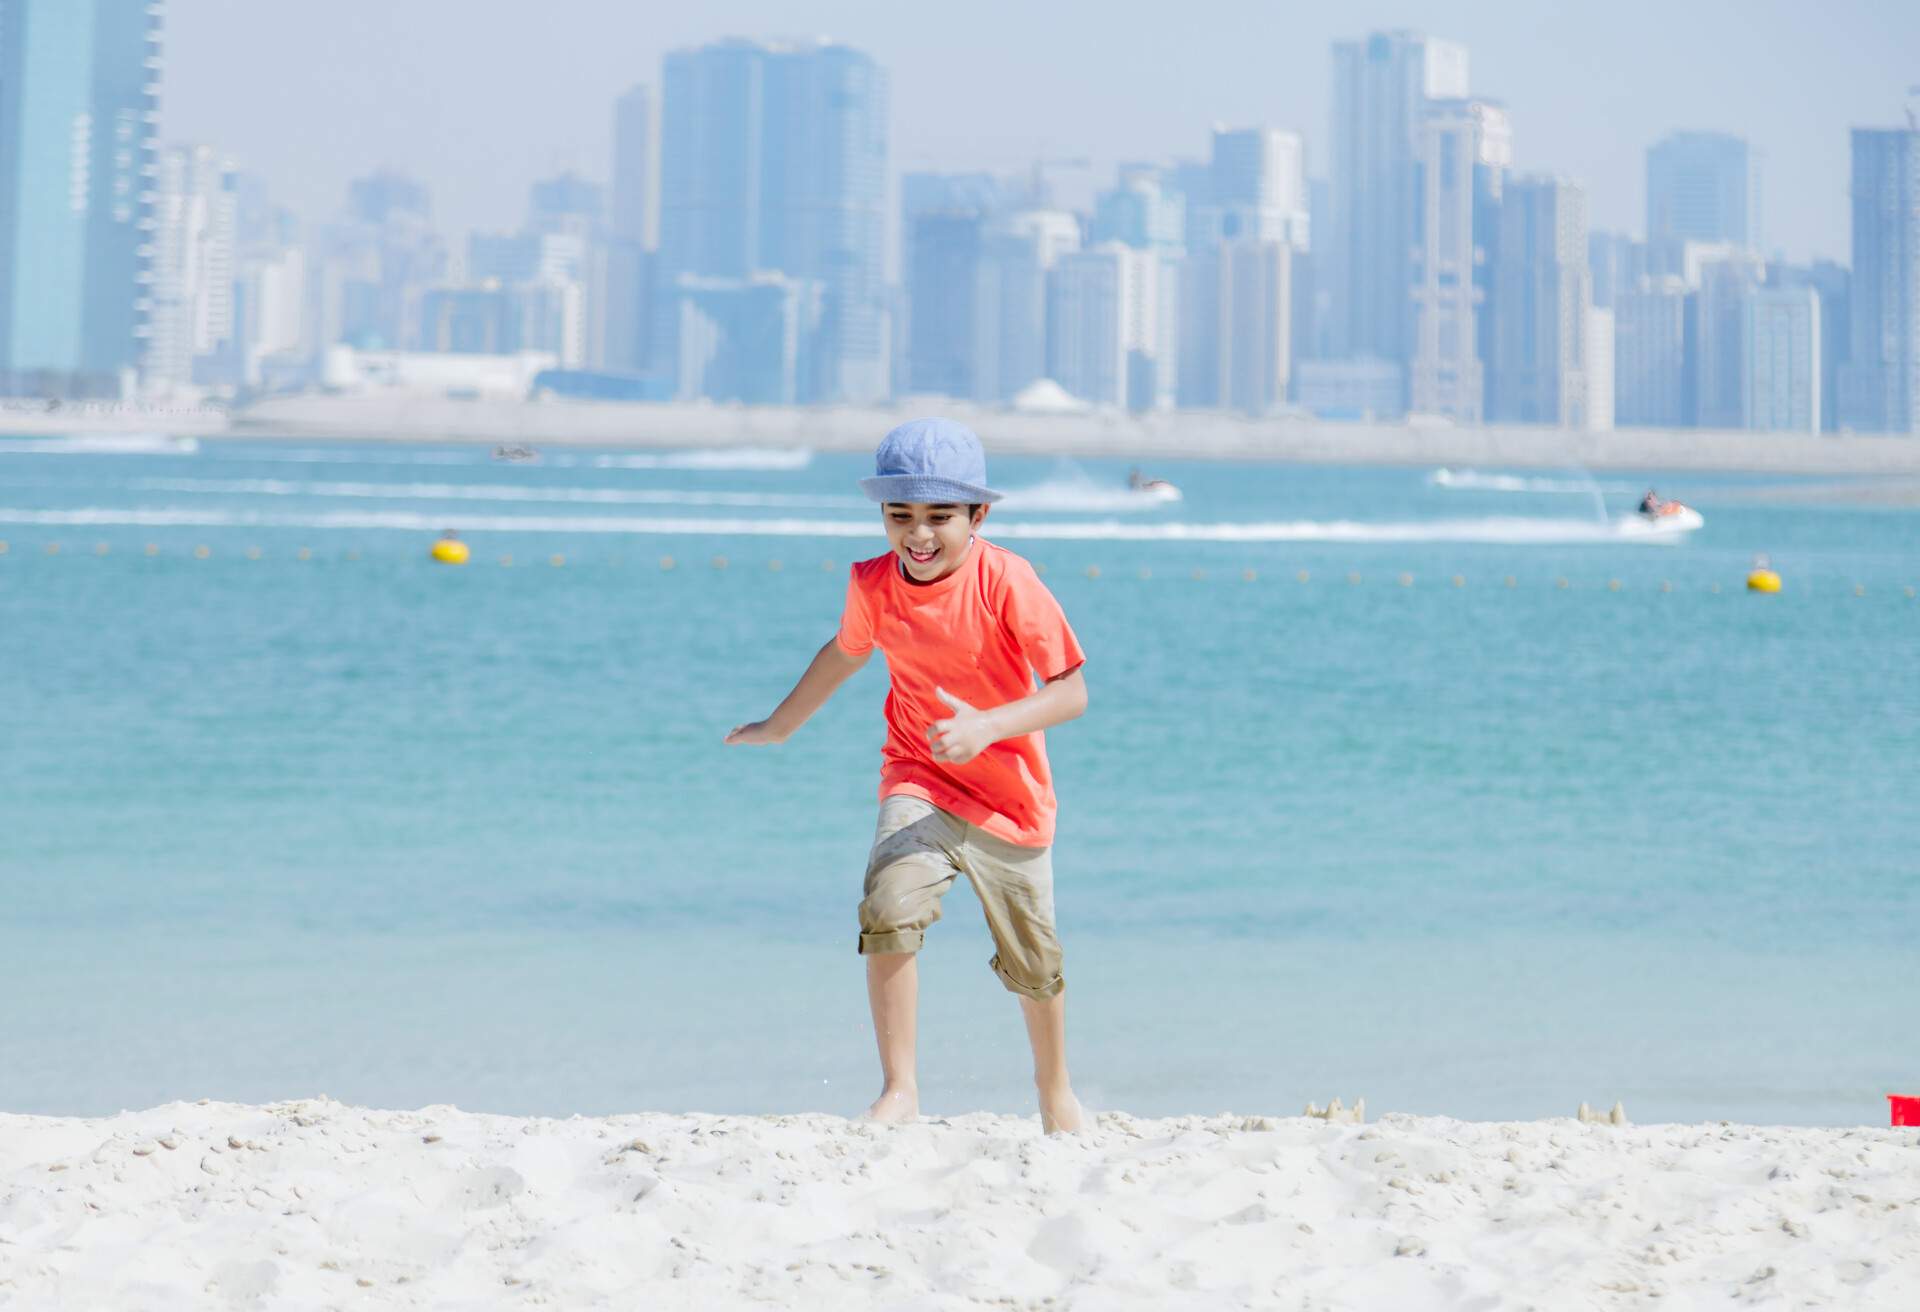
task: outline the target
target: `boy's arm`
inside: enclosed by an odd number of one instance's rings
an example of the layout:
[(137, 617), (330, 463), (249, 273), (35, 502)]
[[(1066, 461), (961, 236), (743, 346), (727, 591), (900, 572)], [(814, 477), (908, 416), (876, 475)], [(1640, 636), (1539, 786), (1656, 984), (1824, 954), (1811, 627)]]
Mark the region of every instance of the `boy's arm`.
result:
[(869, 658), (870, 651), (857, 654), (847, 651), (836, 637), (828, 641), (816, 655), (791, 692), (765, 720), (738, 725), (724, 739), (727, 744), (761, 745), (783, 742), (802, 726), (832, 695), (845, 680), (863, 667)]
[(1087, 708), (1088, 696), (1082, 668), (1077, 666), (1025, 697), (992, 709), (975, 709), (941, 688), (935, 690), (957, 713), (930, 726), (928, 735), (934, 759), (960, 765), (972, 759), (992, 743), (1043, 730), (1080, 716)]

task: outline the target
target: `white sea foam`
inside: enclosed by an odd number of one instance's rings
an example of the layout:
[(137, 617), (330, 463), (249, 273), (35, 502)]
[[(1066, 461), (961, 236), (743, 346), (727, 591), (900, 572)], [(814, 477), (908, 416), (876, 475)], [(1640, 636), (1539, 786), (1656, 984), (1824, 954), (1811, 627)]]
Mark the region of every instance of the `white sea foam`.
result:
[[(731, 471), (789, 471), (807, 468), (813, 453), (806, 448), (742, 448), (738, 449), (595, 453), (578, 451), (539, 451), (539, 463), (546, 466), (567, 467)], [(452, 466), (493, 464), (490, 448), (433, 451), (325, 448), (234, 448), (215, 446), (211, 452), (219, 458), (247, 462), (315, 464), (412, 465)]]
[[(851, 510), (866, 505), (858, 497), (801, 494), (664, 489), (568, 487), (520, 483), (478, 484), (430, 483), (389, 483), (348, 481), (257, 479), (217, 479), (154, 477), (125, 480), (121, 485), (139, 491), (395, 500), (519, 502), (625, 505), (667, 505), (834, 510)], [(12, 480), (11, 486), (71, 486), (49, 481)]]
[(1601, 483), (1590, 480), (1557, 479), (1444, 468), (1433, 470), (1426, 478), (1429, 485), (1448, 489), (1528, 493), (1589, 494), (1596, 492), (1622, 494), (1631, 493), (1634, 489), (1627, 485), (1618, 483)]
[(129, 454), (187, 455), (199, 450), (199, 441), (194, 437), (159, 434), (106, 434), (34, 439), (0, 439), (0, 454), (56, 454), (60, 455)]
[[(878, 527), (870, 521), (761, 517), (491, 516), (455, 510), (440, 514), (351, 510), (305, 514), (178, 507), (89, 507), (59, 510), (0, 508), (0, 522), (48, 526), (248, 527), (437, 532), (449, 528), (472, 532), (778, 537), (877, 537)], [(1109, 541), (1397, 543), (1448, 542), (1535, 545), (1632, 542), (1653, 544), (1679, 541), (1683, 531), (1663, 532), (1631, 516), (1602, 523), (1554, 518), (1487, 518), (1400, 522), (1284, 521), (1234, 523), (1143, 523), (1118, 521), (995, 523), (991, 536), (1004, 539)]]

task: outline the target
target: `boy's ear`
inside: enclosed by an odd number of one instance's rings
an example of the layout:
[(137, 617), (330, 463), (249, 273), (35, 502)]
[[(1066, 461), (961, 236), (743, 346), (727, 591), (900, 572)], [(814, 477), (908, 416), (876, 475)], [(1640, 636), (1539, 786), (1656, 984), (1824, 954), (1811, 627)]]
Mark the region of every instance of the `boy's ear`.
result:
[(980, 503), (977, 508), (972, 518), (972, 526), (976, 528), (985, 520), (991, 508), (989, 503)]

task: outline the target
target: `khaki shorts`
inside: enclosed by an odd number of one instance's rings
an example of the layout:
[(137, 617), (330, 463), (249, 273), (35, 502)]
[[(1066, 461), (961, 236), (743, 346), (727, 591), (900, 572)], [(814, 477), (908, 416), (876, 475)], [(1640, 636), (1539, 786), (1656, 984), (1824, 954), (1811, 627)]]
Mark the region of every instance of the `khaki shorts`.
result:
[(1050, 849), (1021, 846), (1002, 840), (915, 796), (891, 796), (883, 799), (859, 912), (861, 954), (916, 953), (923, 946), (925, 929), (940, 918), (940, 900), (960, 873), (967, 876), (981, 902), (997, 951), (989, 964), (1008, 990), (1042, 1000), (1062, 992), (1062, 952), (1055, 932)]

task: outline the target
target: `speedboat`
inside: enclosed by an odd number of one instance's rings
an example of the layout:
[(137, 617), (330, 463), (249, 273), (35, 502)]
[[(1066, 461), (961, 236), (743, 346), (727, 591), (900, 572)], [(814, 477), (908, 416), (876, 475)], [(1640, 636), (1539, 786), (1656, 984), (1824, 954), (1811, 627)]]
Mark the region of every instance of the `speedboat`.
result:
[(493, 452), (493, 459), (500, 461), (520, 462), (537, 461), (540, 453), (531, 448), (519, 445), (498, 445)]
[(1698, 511), (1677, 501), (1664, 501), (1652, 512), (1637, 511), (1614, 520), (1615, 529), (1624, 536), (1660, 536), (1677, 535), (1699, 530), (1704, 524), (1704, 518)]

